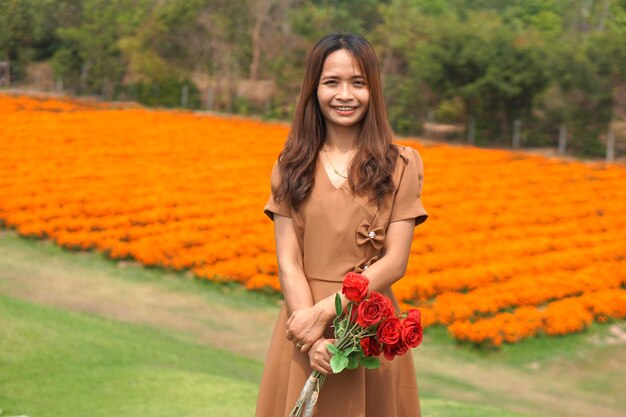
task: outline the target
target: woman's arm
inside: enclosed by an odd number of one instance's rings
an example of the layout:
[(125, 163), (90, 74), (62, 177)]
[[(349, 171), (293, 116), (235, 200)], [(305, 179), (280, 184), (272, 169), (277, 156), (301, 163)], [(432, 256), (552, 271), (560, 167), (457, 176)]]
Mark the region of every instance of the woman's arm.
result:
[(389, 223), (383, 246), (383, 256), (367, 268), (362, 274), (366, 276), (370, 281), (369, 290), (380, 292), (390, 287), (405, 275), (408, 263), (415, 227), (415, 219), (412, 218)]
[(312, 345), (322, 337), (325, 329), (331, 317), (327, 318), (321, 308), (315, 305), (306, 277), (303, 271), (303, 264), (302, 253), (298, 243), (292, 219), (274, 213), (276, 248), (279, 274), (279, 278), (288, 313), (290, 316), (286, 324), (287, 328), (286, 335), (287, 339), (297, 344), (302, 352), (308, 351)]
[(274, 213), (276, 250), (278, 266), (278, 270), (279, 280), (289, 316), (295, 311), (313, 306), (313, 298), (310, 289), (303, 271), (303, 264), (302, 253), (298, 243), (294, 226), (293, 219)]
[[(385, 238), (383, 245), (383, 256), (371, 265), (361, 274), (365, 276), (370, 280), (369, 289), (371, 291), (381, 292), (403, 277), (406, 272), (415, 226), (415, 219), (411, 218), (389, 223)], [(323, 312), (324, 317), (332, 319), (335, 314), (335, 309), (334, 304), (335, 294), (321, 300), (316, 304)], [(341, 294), (343, 307), (346, 307), (349, 301)]]

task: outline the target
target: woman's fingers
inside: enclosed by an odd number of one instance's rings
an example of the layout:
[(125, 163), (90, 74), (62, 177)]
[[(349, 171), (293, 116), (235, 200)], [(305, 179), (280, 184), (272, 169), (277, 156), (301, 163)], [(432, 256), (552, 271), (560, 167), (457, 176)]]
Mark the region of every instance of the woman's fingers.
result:
[(320, 366), (329, 373), (332, 373), (332, 369), (330, 365), (329, 361), (321, 361)]
[(312, 307), (294, 311), (286, 322), (288, 340), (296, 339), (302, 341), (303, 344), (311, 344), (323, 336), (324, 331), (328, 324), (320, 315), (317, 310)]
[(305, 335), (300, 341), (300, 343), (302, 346), (301, 352), (308, 352), (315, 344), (319, 339), (319, 336), (315, 336), (314, 337), (312, 333), (305, 333)]
[(321, 332), (316, 329), (310, 329), (306, 330), (297, 328), (292, 328), (288, 327), (286, 331), (286, 336), (287, 340), (292, 341), (300, 341), (300, 345), (308, 345), (309, 347), (323, 335), (323, 329)]
[(330, 352), (327, 347), (329, 345), (333, 344), (335, 340), (336, 339), (326, 339), (326, 340), (323, 345), (320, 354), (321, 352), (322, 357), (325, 361), (330, 362), (331, 356), (332, 356)]
[(307, 347), (305, 351), (309, 351), (307, 350), (318, 340), (321, 335), (317, 335), (312, 333), (313, 332), (304, 332), (304, 333), (301, 339), (299, 339), (301, 344), (306, 346)]
[(332, 373), (332, 371), (329, 364), (319, 363), (315, 363), (311, 364), (311, 368), (325, 375), (328, 375)]
[(318, 370), (320, 372), (325, 375), (328, 375), (332, 373), (332, 370), (329, 363), (324, 361), (320, 361), (315, 363), (314, 369)]
[(309, 352), (310, 364), (311, 368), (325, 375), (332, 374), (332, 369), (330, 365), (330, 356), (328, 353), (326, 346), (329, 344), (327, 340), (323, 339), (318, 339), (312, 344), (312, 348)]

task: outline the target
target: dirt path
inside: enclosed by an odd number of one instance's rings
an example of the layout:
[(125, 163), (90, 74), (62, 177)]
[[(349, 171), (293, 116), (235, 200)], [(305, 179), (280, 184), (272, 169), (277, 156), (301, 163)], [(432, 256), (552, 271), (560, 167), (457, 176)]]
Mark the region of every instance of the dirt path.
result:
[[(167, 281), (167, 274), (161, 274), (161, 279), (142, 282), (121, 277), (122, 270), (136, 267), (125, 262), (117, 264), (121, 275), (114, 274), (110, 269), (106, 270), (69, 262), (66, 256), (59, 257), (52, 254), (41, 260), (42, 254), (33, 254), (23, 248), (0, 246), (0, 293), (48, 306), (52, 306), (74, 311), (89, 313), (116, 320), (147, 325), (183, 333), (199, 342), (218, 348), (225, 349), (260, 360), (264, 358), (267, 350), (268, 336), (277, 314), (277, 309), (269, 306), (256, 306), (253, 311), (243, 306), (243, 310), (230, 306), (224, 300), (220, 301), (220, 294), (199, 292), (184, 288), (173, 289)], [(77, 254), (68, 254), (71, 257), (93, 257), (93, 254)], [(168, 279), (177, 280), (181, 278), (172, 276)], [(9, 234), (3, 231), (1, 237), (5, 237)], [(44, 246), (48, 244), (42, 242), (35, 245)]]
[[(263, 361), (278, 308), (273, 303), (253, 301), (247, 294), (231, 296), (181, 280), (181, 276), (157, 271), (149, 272), (131, 263), (117, 263), (105, 260), (93, 253), (68, 253), (47, 242), (20, 239), (12, 232), (0, 231), (0, 293), (44, 305), (92, 314), (121, 321), (147, 325), (186, 336), (212, 347), (225, 349)], [(606, 392), (585, 389), (584, 382), (589, 377), (598, 379), (626, 377), (626, 349), (613, 349), (602, 353), (603, 357), (589, 357), (530, 364), (519, 368), (483, 360), (469, 361), (454, 346), (430, 344), (427, 336), (422, 346), (414, 351), (421, 392), (426, 395), (499, 406), (509, 410), (544, 416), (573, 417), (623, 417), (623, 401)], [(616, 339), (618, 346), (626, 347), (623, 342)], [(618, 327), (617, 334), (624, 331), (624, 327)]]

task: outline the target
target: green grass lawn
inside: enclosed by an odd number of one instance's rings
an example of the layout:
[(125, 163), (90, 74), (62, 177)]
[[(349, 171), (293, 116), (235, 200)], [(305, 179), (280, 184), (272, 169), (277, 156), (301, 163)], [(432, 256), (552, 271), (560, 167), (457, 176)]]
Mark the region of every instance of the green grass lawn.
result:
[(253, 414), (257, 385), (263, 367), (259, 362), (190, 342), (148, 327), (125, 324), (88, 315), (42, 307), (0, 295), (0, 353), (0, 406), (6, 415), (85, 417), (112, 416), (248, 416)]
[[(31, 417), (148, 416), (253, 416), (262, 365), (278, 307), (277, 298), (245, 291), (237, 285), (219, 285), (192, 278), (186, 274), (109, 260), (99, 253), (66, 251), (46, 241), (19, 237), (13, 232), (0, 230), (0, 410), (0, 417), (22, 415)], [(626, 406), (623, 395), (626, 390), (626, 345), (612, 337), (609, 330), (614, 324), (593, 325), (587, 332), (560, 337), (533, 338), (492, 351), (457, 344), (440, 325), (427, 328), (423, 344), (413, 351), (424, 417), (509, 417), (531, 416), (552, 417), (586, 416), (621, 417)]]
[[(253, 416), (262, 363), (191, 342), (148, 327), (125, 324), (85, 314), (44, 307), (0, 295), (1, 364), (0, 385), (0, 403), (4, 415), (26, 415), (30, 417), (62, 416), (67, 417), (138, 416)], [(522, 415), (500, 409), (432, 398), (422, 399), (425, 417), (513, 417)]]

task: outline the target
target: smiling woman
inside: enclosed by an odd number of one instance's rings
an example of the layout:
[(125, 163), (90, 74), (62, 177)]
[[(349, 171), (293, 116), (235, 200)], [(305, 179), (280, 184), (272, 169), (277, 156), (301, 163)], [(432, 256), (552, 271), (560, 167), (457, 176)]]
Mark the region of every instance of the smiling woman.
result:
[(372, 46), (360, 36), (332, 34), (322, 38), (313, 48), (308, 57), (302, 91), (288, 138), (274, 165), (270, 180), (272, 192), (263, 212), (274, 221), (279, 280), (285, 301), (280, 311), (272, 338), (259, 391), (256, 417), (286, 417), (294, 406), (309, 374), (314, 370), (328, 376), (316, 405), (316, 416), (375, 417), (420, 417), (421, 411), (412, 355), (397, 356), (393, 361), (382, 358), (380, 368), (372, 370), (358, 368), (332, 375), (328, 345), (333, 343), (331, 324), (335, 314), (335, 298), (338, 293), (344, 309), (348, 300), (340, 293), (343, 279), (348, 272), (360, 273), (369, 279), (369, 290), (382, 293), (391, 299), (398, 313), (400, 309), (390, 287), (405, 274), (415, 226), (425, 222), (428, 216), (421, 202), (423, 167), (420, 155), (415, 149), (394, 144), (384, 105), (377, 59)]

